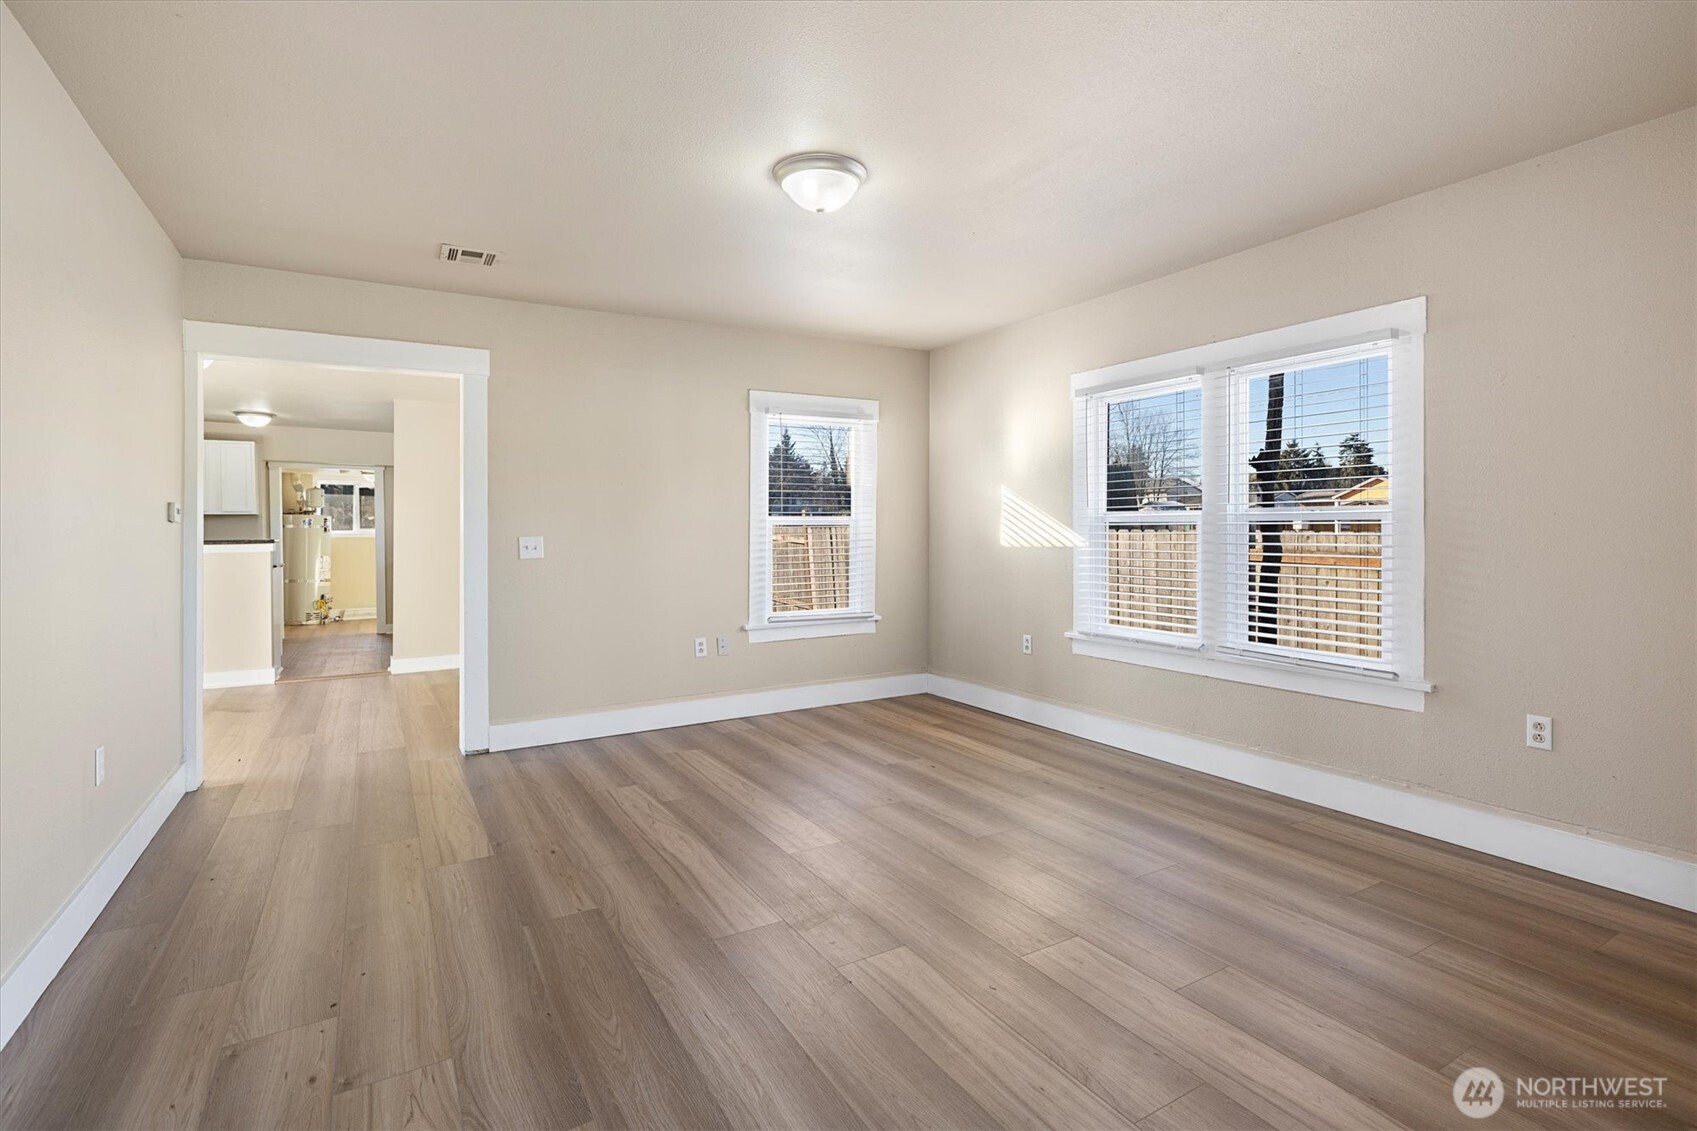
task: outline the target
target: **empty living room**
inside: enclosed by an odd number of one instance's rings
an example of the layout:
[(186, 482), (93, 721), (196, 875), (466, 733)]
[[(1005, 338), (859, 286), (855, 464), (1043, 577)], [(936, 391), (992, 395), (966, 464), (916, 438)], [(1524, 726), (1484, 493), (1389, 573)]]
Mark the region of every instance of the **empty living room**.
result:
[(1100, 1129), (1682, 1128), (1697, 1114), (1697, 0), (0, 0), (0, 1130)]

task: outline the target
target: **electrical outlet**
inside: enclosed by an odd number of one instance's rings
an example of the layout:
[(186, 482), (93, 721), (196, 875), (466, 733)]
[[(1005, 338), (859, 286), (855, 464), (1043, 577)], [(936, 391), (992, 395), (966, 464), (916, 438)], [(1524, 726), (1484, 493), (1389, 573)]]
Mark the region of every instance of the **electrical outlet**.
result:
[(1032, 636), (1027, 634), (1022, 637), (1022, 652), (1026, 655), (1031, 655), (1033, 650)]
[(105, 749), (103, 745), (95, 747), (94, 758), (94, 783), (97, 787), (103, 784), (105, 775)]
[(708, 654), (708, 643), (707, 638), (703, 637), (694, 638), (694, 656), (697, 658), (705, 658)]
[(1530, 748), (1553, 750), (1553, 723), (1551, 718), (1542, 716), (1526, 715), (1526, 745)]
[(520, 559), (540, 559), (544, 557), (544, 538), (540, 536), (522, 536), (518, 538), (519, 555)]
[(728, 638), (720, 635), (717, 639), (717, 655), (721, 657), (728, 656), (730, 651)]

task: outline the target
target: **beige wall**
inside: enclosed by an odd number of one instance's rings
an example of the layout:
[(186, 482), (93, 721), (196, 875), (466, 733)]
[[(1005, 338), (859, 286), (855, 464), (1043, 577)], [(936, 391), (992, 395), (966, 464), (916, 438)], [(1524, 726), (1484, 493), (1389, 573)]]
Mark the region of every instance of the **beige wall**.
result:
[(232, 551), (218, 550), (203, 553), (203, 630), (204, 670), (209, 676), (216, 673), (268, 669), (273, 667), (271, 555), (263, 546)]
[[(180, 499), (183, 450), (180, 261), (172, 246), (94, 136), (10, 12), (0, 6), (0, 483), (0, 840), (0, 971), (8, 972), (178, 766), (181, 759), (181, 527), (165, 522), (166, 501)], [(106, 745), (106, 783), (93, 785), (93, 750)]]
[(375, 610), (377, 601), (376, 584), (376, 536), (333, 536), (331, 540), (331, 596), (334, 610)]
[[(926, 355), (913, 351), (678, 321), (566, 309), (195, 261), (185, 263), (186, 318), (490, 348), (490, 549), (492, 718), (504, 722), (671, 698), (926, 670), (927, 424)], [(749, 646), (740, 628), (747, 618), (748, 390), (769, 389), (880, 399), (878, 603), (883, 619), (875, 634)], [(693, 636), (729, 636), (731, 656), (693, 659)], [(547, 538), (547, 558), (519, 562), (515, 539), (525, 533)], [(397, 500), (411, 490), (402, 473)]]
[[(386, 549), (393, 546), (393, 502), (396, 482), (394, 468), (391, 464), (381, 472), (383, 477), (382, 496), (384, 505), (378, 537), (382, 538)], [(392, 627), (394, 592), (394, 554), (386, 551), (383, 561), (383, 595), (384, 607), (377, 612), (380, 628)]]
[(458, 655), (460, 627), (459, 413), (457, 404), (407, 400), (395, 401), (395, 466), (402, 489), (389, 499), (394, 512), (394, 658), (401, 660)]
[[(1697, 536), (1691, 492), (1697, 467), (1697, 193), (1693, 180), (1697, 111), (1688, 111), (935, 351), (931, 368), (931, 662), (938, 671), (1226, 742), (1677, 850), (1697, 850)], [(1069, 551), (999, 547), (998, 492), (1003, 484), (1065, 521), (1070, 517), (1071, 426), (1068, 383), (1070, 373), (1414, 296), (1429, 295), (1426, 365), (1427, 677), (1437, 685), (1424, 713), (1400, 712), (1070, 655), (1063, 633), (1071, 624)], [(1526, 713), (1555, 717), (1553, 753), (1523, 746)], [(1036, 655), (1020, 655), (1021, 633), (1036, 635)]]
[(267, 537), (270, 513), (268, 461), (331, 467), (358, 466), (387, 466), (393, 463), (393, 438), (391, 433), (271, 425), (259, 430), (236, 424), (206, 421), (203, 434), (206, 438), (251, 440), (256, 442), (260, 513), (256, 515), (207, 516), (205, 534), (208, 539)]

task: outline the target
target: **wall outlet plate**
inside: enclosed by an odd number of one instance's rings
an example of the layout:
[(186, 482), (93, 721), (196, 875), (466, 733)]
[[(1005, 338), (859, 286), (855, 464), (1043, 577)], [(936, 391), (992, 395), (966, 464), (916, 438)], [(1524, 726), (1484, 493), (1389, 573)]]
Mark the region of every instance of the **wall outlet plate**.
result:
[(1530, 749), (1553, 750), (1553, 720), (1549, 717), (1526, 715), (1526, 744)]
[(544, 557), (544, 538), (540, 536), (522, 536), (518, 538), (519, 559), (540, 559)]
[(728, 638), (720, 635), (717, 639), (717, 655), (721, 657), (728, 656), (730, 648)]
[(694, 639), (694, 656), (697, 658), (705, 658), (708, 654), (708, 642), (706, 637), (698, 637)]
[(1022, 652), (1026, 655), (1031, 655), (1033, 651), (1032, 635), (1027, 634), (1022, 637)]

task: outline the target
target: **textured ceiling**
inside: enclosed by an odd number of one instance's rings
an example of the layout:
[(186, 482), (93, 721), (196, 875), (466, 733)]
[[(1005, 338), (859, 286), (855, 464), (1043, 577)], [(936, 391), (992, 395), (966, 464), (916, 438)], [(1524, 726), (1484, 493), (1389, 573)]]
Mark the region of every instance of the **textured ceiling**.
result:
[[(12, 9), (184, 256), (440, 289), (930, 346), (1175, 270), (1697, 103), (1697, 4), (1620, 1), (1597, 3), (875, 3), (219, 3), (10, 0)], [(866, 162), (871, 177), (858, 198), (836, 215), (803, 214), (768, 179), (776, 158), (810, 148), (842, 151)], [(486, 269), (437, 262), (441, 240), (505, 252), (503, 264)]]

